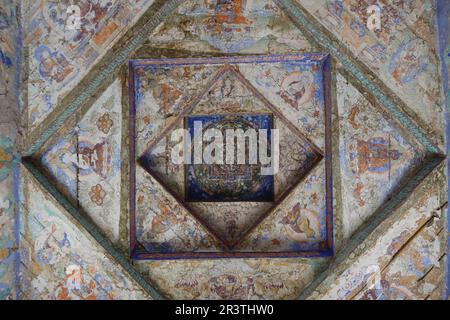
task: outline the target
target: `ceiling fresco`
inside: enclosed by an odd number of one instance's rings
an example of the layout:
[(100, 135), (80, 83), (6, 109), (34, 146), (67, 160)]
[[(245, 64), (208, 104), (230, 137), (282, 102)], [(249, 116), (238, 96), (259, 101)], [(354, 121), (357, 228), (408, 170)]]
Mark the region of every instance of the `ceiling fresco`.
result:
[[(0, 281), (0, 299), (102, 300), (181, 299), (388, 299), (448, 299), (448, 183), (446, 167), (446, 108), (450, 62), (450, 5), (444, 1), (268, 0), (200, 0), (76, 1), (34, 1), (0, 0)], [(369, 7), (375, 4), (381, 11), (379, 28), (369, 28)]]
[[(131, 62), (132, 73), (130, 77), (132, 96), (131, 118), (134, 123), (130, 137), (135, 136), (136, 146), (131, 146), (130, 153), (142, 154), (137, 161), (150, 175), (136, 173), (131, 178), (131, 190), (136, 190), (135, 203), (131, 203), (132, 237), (136, 247), (143, 245), (151, 258), (152, 253), (170, 253), (170, 257), (177, 257), (176, 252), (184, 252), (181, 257), (208, 257), (207, 251), (212, 251), (210, 257), (257, 256), (285, 256), (320, 255), (332, 249), (331, 218), (331, 155), (330, 150), (331, 130), (325, 126), (331, 116), (329, 108), (329, 69), (327, 56), (322, 54), (300, 55), (210, 59), (136, 60)], [(195, 126), (197, 122), (203, 127), (202, 136), (211, 125), (216, 129), (225, 126), (246, 131), (250, 128), (272, 132), (274, 128), (286, 128), (279, 133), (279, 167), (276, 174), (262, 175), (262, 163), (235, 165), (183, 164), (175, 165), (171, 158), (174, 130), (185, 127), (195, 150)], [(195, 230), (182, 231), (185, 218), (179, 217), (179, 210), (189, 212), (218, 243), (213, 244)], [(321, 146), (329, 145), (322, 150), (306, 137), (310, 131), (321, 132)], [(293, 124), (287, 117), (293, 111), (302, 122)], [(185, 84), (185, 79), (198, 79), (189, 86)], [(216, 250), (217, 245), (230, 251)], [(191, 235), (183, 241), (181, 234)], [(257, 228), (264, 221), (265, 229)], [(154, 119), (147, 124), (143, 118)], [(309, 204), (308, 197), (314, 197), (314, 201)], [(171, 98), (175, 100), (170, 105), (166, 102)], [(185, 242), (189, 243), (186, 248), (180, 247)], [(256, 87), (265, 88), (263, 94)], [(132, 176), (136, 165), (132, 162)], [(279, 212), (291, 212), (288, 216)], [(198, 236), (198, 244), (192, 243)], [(185, 97), (179, 89), (184, 88)], [(155, 205), (158, 209), (149, 211)]]

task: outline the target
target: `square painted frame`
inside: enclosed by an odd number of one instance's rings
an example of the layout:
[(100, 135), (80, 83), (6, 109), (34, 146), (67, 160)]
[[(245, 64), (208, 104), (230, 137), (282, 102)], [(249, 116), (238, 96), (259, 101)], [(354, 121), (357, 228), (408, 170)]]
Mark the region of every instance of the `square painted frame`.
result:
[[(129, 135), (130, 169), (129, 176), (130, 190), (129, 199), (130, 221), (130, 257), (134, 260), (161, 260), (194, 259), (258, 258), (302, 258), (325, 257), (334, 256), (333, 221), (332, 143), (331, 81), (331, 59), (328, 53), (297, 53), (299, 54), (239, 56), (203, 58), (186, 58), (140, 59), (130, 60), (128, 68), (129, 100)], [(149, 252), (138, 241), (136, 234), (136, 169), (140, 156), (136, 154), (136, 115), (135, 92), (135, 69), (141, 66), (153, 65), (158, 66), (168, 66), (218, 64), (228, 65), (250, 63), (276, 63), (289, 61), (303, 62), (312, 61), (319, 63), (322, 67), (324, 96), (325, 152), (324, 156), (325, 166), (325, 180), (326, 232), (327, 236), (325, 241), (320, 244), (320, 249), (304, 251), (256, 252), (229, 251), (215, 252)], [(263, 219), (277, 209), (279, 203), (266, 214)], [(164, 184), (157, 178), (153, 176), (158, 182)]]

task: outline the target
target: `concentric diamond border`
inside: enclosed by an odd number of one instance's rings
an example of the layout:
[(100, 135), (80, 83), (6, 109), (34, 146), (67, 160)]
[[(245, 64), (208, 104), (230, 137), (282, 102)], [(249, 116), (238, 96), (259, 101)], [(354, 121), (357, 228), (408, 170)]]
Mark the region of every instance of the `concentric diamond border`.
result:
[[(234, 56), (226, 57), (204, 58), (154, 59), (129, 60), (129, 100), (130, 111), (129, 115), (130, 159), (130, 185), (129, 189), (130, 227), (130, 254), (132, 259), (137, 260), (189, 259), (232, 258), (256, 258), (321, 257), (333, 255), (333, 220), (332, 215), (333, 207), (332, 200), (333, 196), (332, 183), (332, 157), (331, 102), (331, 72), (329, 55), (324, 53), (304, 53), (300, 54), (243, 56), (239, 57)], [(319, 250), (309, 251), (263, 252), (234, 252), (230, 246), (225, 243), (202, 221), (198, 219), (197, 215), (187, 208), (180, 199), (176, 198), (179, 204), (183, 207), (216, 238), (224, 245), (225, 251), (221, 252), (172, 252), (168, 253), (148, 252), (139, 242), (136, 235), (136, 200), (135, 196), (136, 190), (136, 164), (141, 156), (136, 154), (136, 129), (135, 124), (136, 120), (135, 89), (135, 69), (140, 66), (148, 65), (171, 66), (186, 65), (221, 64), (225, 65), (216, 77), (228, 69), (232, 69), (232, 64), (257, 63), (273, 63), (285, 61), (294, 61), (299, 62), (314, 61), (320, 63), (323, 76), (324, 100), (325, 148), (324, 152), (326, 184), (325, 196), (326, 206), (326, 231), (327, 235), (325, 243)], [(282, 114), (277, 108), (273, 106), (259, 92), (254, 92), (277, 116)], [(260, 218), (256, 224), (257, 226), (279, 206), (285, 200), (283, 196), (272, 208)], [(174, 196), (160, 179), (149, 171), (152, 176), (163, 188)], [(179, 117), (184, 116), (190, 109), (190, 105), (181, 111)], [(155, 139), (146, 150), (150, 150), (152, 146), (156, 144), (159, 139)], [(164, 134), (170, 127), (163, 130), (160, 136)]]

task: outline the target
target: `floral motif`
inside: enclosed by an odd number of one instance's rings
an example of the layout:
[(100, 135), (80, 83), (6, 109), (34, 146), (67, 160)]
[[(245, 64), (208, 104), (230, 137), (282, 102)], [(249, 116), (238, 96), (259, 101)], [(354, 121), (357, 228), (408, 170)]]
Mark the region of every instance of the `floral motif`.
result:
[(100, 206), (103, 205), (103, 201), (106, 195), (105, 191), (104, 191), (102, 186), (99, 183), (91, 188), (89, 195), (92, 201), (96, 204)]
[(109, 114), (110, 113), (104, 113), (97, 121), (97, 126), (99, 130), (105, 134), (108, 134), (110, 130), (114, 123), (113, 122)]

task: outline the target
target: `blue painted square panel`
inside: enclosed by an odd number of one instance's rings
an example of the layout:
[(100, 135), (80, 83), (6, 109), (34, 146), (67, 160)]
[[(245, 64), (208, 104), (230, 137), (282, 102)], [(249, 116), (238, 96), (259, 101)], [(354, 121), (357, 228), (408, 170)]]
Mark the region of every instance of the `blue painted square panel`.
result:
[[(202, 164), (186, 164), (186, 182), (185, 187), (186, 201), (199, 201), (206, 202), (210, 201), (223, 202), (239, 201), (270, 202), (274, 200), (274, 180), (273, 175), (263, 175), (261, 171), (264, 164), (260, 162), (259, 151), (259, 133), (263, 133), (267, 140), (267, 148), (263, 151), (270, 156), (271, 146), (271, 130), (273, 126), (272, 116), (268, 114), (260, 114), (256, 115), (219, 115), (189, 116), (184, 120), (190, 136), (194, 138), (195, 126), (201, 127), (202, 137), (210, 128), (222, 132), (223, 142), (223, 157), (218, 157), (223, 163), (206, 164), (204, 160)], [(226, 139), (228, 130), (241, 130), (246, 133), (249, 129), (256, 134), (252, 137), (257, 138), (258, 148), (252, 153), (258, 157), (253, 161), (249, 161), (251, 148), (249, 146), (250, 139), (246, 138), (245, 149), (245, 164), (238, 164), (237, 157), (237, 139), (231, 143)], [(234, 147), (234, 164), (226, 164), (226, 147)], [(206, 151), (210, 142), (203, 142), (202, 150)], [(195, 147), (192, 142), (192, 160), (194, 159)]]

